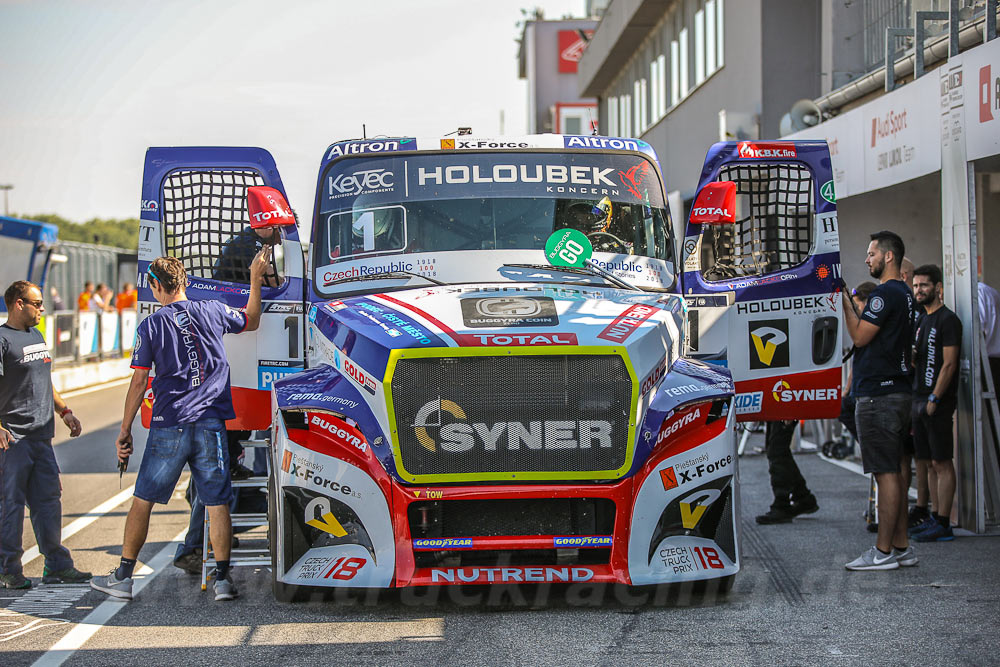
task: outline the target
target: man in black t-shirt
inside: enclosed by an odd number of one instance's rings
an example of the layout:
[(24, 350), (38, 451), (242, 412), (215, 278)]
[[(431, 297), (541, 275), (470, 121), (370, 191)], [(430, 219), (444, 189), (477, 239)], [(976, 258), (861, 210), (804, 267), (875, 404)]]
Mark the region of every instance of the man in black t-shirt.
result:
[(933, 466), (934, 473), (929, 490), (934, 513), (923, 529), (914, 533), (913, 539), (920, 542), (953, 540), (954, 536), (950, 524), (950, 516), (956, 481), (953, 463), (953, 417), (957, 402), (957, 371), (962, 335), (962, 325), (957, 315), (941, 303), (942, 275), (940, 268), (934, 265), (923, 265), (914, 271), (914, 289), (917, 302), (925, 311), (917, 322), (913, 347), (915, 372), (914, 376), (912, 413), (914, 444), (917, 460)]
[(903, 240), (895, 233), (884, 231), (871, 235), (866, 261), (871, 275), (881, 282), (872, 292), (860, 317), (854, 311), (845, 292), (843, 296), (845, 326), (857, 349), (853, 368), (856, 403), (856, 421), (865, 472), (874, 474), (878, 487), (879, 525), (876, 545), (845, 566), (848, 570), (885, 570), (914, 565), (918, 562), (909, 544), (907, 533), (907, 490), (902, 480), (901, 467), (903, 442), (910, 429), (911, 393), (911, 354), (913, 311), (913, 295), (900, 276), (900, 268), (905, 252)]
[(7, 288), (4, 298), (8, 311), (8, 320), (0, 328), (0, 476), (0, 588), (29, 589), (32, 583), (22, 575), (24, 506), (30, 507), (30, 520), (41, 552), (45, 557), (43, 583), (83, 583), (91, 574), (75, 569), (70, 553), (61, 543), (61, 489), (58, 466), (51, 443), (57, 412), (73, 438), (81, 434), (82, 426), (52, 386), (50, 350), (42, 335), (36, 328), (44, 311), (42, 295), (38, 287), (27, 281), (16, 281)]

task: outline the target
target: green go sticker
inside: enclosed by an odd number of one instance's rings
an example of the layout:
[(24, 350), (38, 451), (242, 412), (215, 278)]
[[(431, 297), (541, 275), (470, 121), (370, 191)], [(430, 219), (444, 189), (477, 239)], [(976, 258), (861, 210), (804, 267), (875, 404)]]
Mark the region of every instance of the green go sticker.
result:
[(564, 266), (583, 267), (585, 261), (593, 255), (593, 248), (591, 242), (583, 232), (571, 228), (557, 231), (550, 235), (545, 245), (545, 254), (549, 263), (555, 266)]
[(827, 201), (831, 203), (835, 203), (836, 199), (833, 180), (830, 180), (823, 184), (820, 189), (820, 193), (823, 198)]

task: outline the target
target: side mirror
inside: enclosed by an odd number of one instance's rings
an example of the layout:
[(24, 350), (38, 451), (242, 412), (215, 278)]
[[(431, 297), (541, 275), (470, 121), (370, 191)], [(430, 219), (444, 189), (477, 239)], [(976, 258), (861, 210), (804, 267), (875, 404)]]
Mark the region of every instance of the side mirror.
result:
[(736, 216), (735, 212), (736, 184), (731, 181), (719, 181), (706, 184), (698, 194), (690, 216), (690, 222), (694, 224), (731, 224), (735, 222)]
[(269, 228), (292, 225), (296, 225), (294, 215), (284, 196), (276, 189), (264, 186), (252, 186), (247, 189), (247, 205), (251, 228), (256, 229)]

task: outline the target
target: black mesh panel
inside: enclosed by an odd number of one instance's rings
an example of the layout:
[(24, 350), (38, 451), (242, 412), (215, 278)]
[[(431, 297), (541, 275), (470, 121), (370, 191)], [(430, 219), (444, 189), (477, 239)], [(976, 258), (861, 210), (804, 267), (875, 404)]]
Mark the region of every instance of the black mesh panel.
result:
[(411, 534), (414, 538), (427, 537), (468, 537), (526, 535), (612, 535), (614, 528), (615, 507), (611, 500), (598, 498), (529, 498), (519, 499), (461, 500), (416, 502), (409, 505), (408, 514)]
[(167, 256), (176, 257), (182, 261), (189, 276), (195, 278), (212, 278), (213, 270), (227, 242), (249, 224), (246, 202), (247, 187), (265, 185), (261, 175), (251, 170), (219, 170), (207, 171), (180, 170), (168, 174), (162, 186), (163, 202), (162, 210), (164, 251)]
[(813, 235), (813, 180), (808, 166), (793, 164), (734, 164), (726, 164), (720, 171), (717, 181), (733, 181), (737, 187), (737, 218), (734, 225), (706, 225), (702, 261), (706, 279), (715, 281), (776, 272), (792, 268), (805, 261), (811, 248)]
[(615, 355), (574, 355), (530, 356), (494, 356), (400, 359), (391, 384), (402, 463), (411, 475), (617, 470), (625, 463), (628, 444), (628, 423), (632, 386), (624, 361)]

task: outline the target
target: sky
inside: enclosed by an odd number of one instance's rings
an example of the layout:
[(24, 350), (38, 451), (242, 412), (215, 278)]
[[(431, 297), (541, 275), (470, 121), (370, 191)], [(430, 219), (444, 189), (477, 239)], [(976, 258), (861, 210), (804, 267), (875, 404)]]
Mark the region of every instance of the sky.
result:
[(71, 220), (138, 217), (144, 152), (148, 146), (222, 145), (264, 147), (274, 155), (292, 207), (309, 217), (319, 163), (326, 147), (336, 140), (361, 137), (363, 123), (369, 136), (436, 136), (470, 125), (478, 135), (499, 135), (502, 110), (505, 135), (524, 134), (527, 122), (527, 84), (518, 78), (517, 43), (522, 7), (541, 7), (548, 19), (583, 15), (585, 0), (371, 0), (360, 2), (337, 0), (236, 0), (174, 0), (152, 3), (129, 0), (0, 0), (0, 184), (10, 184), (9, 213), (27, 216), (52, 212)]

